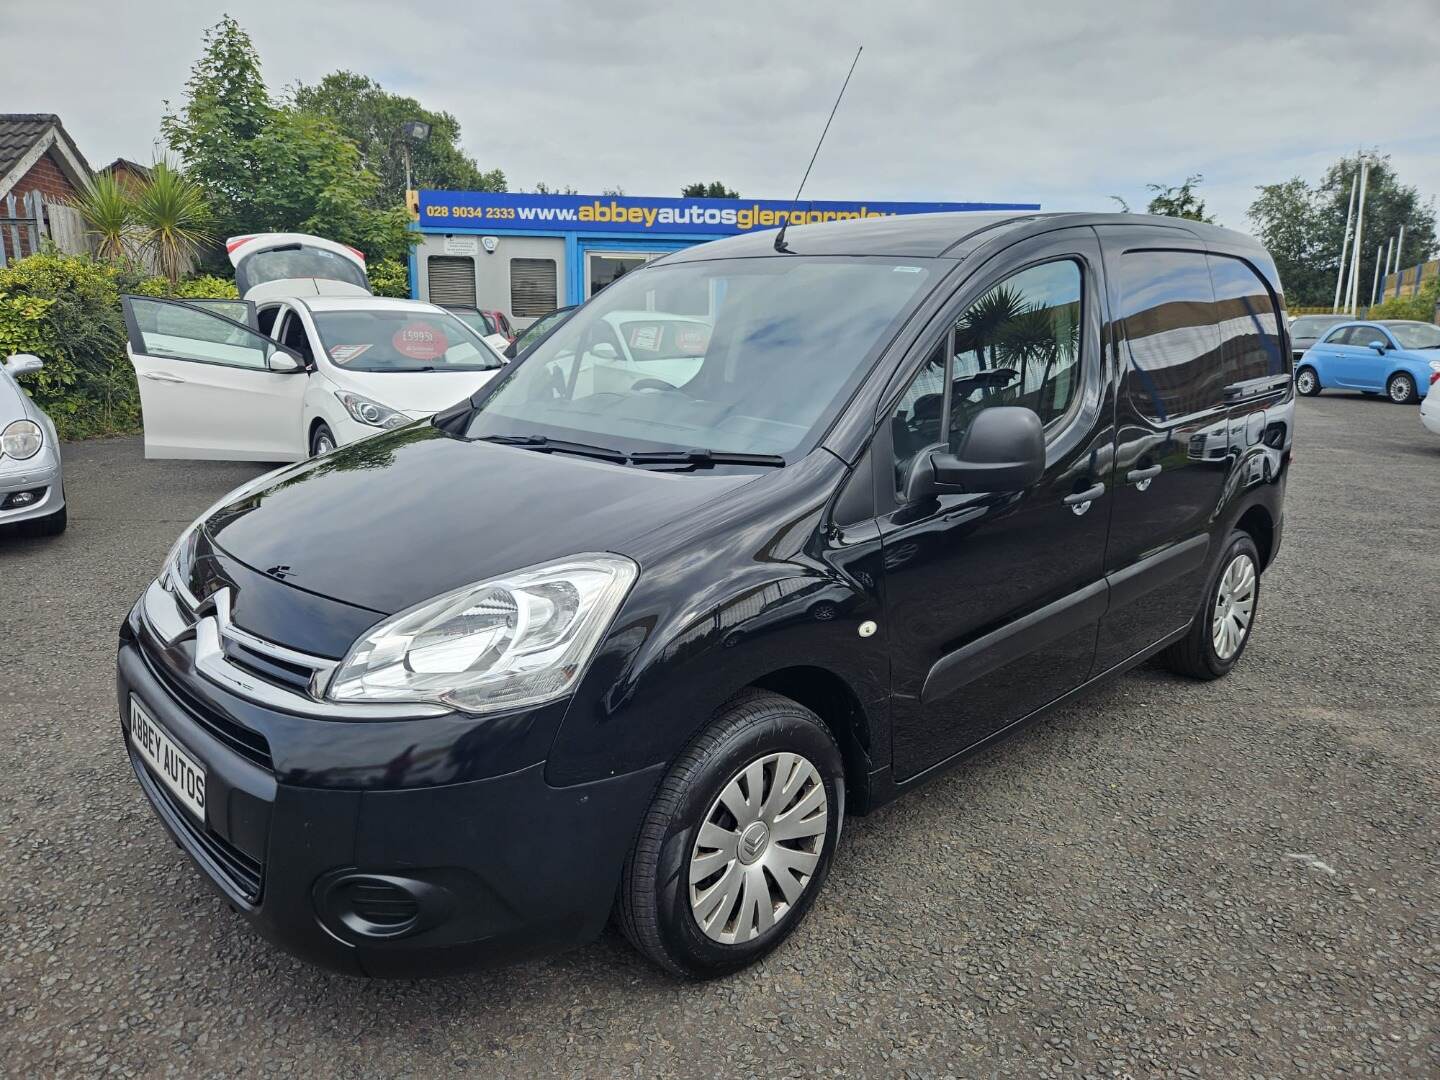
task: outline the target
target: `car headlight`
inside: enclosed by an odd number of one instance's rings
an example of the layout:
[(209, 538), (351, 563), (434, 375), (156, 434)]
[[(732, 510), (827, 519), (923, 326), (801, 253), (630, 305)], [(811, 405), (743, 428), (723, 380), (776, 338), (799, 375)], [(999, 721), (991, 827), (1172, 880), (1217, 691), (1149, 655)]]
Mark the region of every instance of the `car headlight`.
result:
[(333, 677), (326, 696), (337, 702), (404, 701), (441, 703), (466, 712), (481, 713), (530, 706), (564, 696), (572, 690), (639, 572), (632, 560), (610, 554), (584, 554), (537, 566), (460, 588), (424, 602), (383, 622), (357, 641)]
[(21, 419), (9, 424), (0, 435), (0, 456), (7, 456), (21, 460), (29, 459), (38, 453), (43, 443), (43, 433), (39, 425), (29, 419)]
[(335, 391), (335, 395), (353, 419), (362, 424), (384, 429), (393, 429), (412, 422), (408, 416), (363, 396), (349, 391)]

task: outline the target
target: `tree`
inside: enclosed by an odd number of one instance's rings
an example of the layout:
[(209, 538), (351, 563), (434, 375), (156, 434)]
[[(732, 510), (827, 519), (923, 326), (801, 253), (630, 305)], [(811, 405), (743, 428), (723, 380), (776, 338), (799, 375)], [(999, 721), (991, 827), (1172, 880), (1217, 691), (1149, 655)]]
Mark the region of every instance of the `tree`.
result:
[(255, 184), (261, 176), (254, 143), (273, 121), (275, 110), (262, 78), (259, 57), (248, 34), (228, 15), (205, 33), (203, 50), (186, 84), (183, 106), (176, 112), (167, 107), (160, 129), (170, 147), (179, 154), (188, 172), (210, 195), (222, 235), (241, 230), (243, 222), (253, 221), (256, 213)]
[(735, 199), (741, 198), (739, 192), (729, 188), (719, 180), (708, 183), (699, 182), (686, 185), (681, 192), (681, 198), (702, 198)]
[(561, 195), (575, 195), (580, 193), (573, 186), (567, 185), (560, 187), (554, 187), (542, 181), (535, 184), (535, 193), (546, 195), (552, 194)]
[(1196, 189), (1203, 180), (1203, 174), (1194, 174), (1187, 177), (1183, 183), (1177, 186), (1170, 186), (1158, 184), (1147, 184), (1147, 189), (1154, 193), (1146, 210), (1151, 214), (1181, 218), (1214, 224), (1214, 219), (1205, 213), (1205, 204), (1196, 193)]
[(95, 239), (97, 253), (101, 259), (120, 260), (133, 252), (136, 242), (135, 205), (131, 193), (112, 173), (95, 175), (83, 191), (70, 201), (85, 221), (88, 233)]
[(402, 125), (411, 119), (431, 124), (428, 138), (410, 144), (413, 185), (417, 188), (488, 191), (506, 191), (506, 177), (500, 169), (484, 171), (461, 149), (461, 126), (451, 113), (425, 109), (416, 99), (385, 91), (374, 79), (345, 70), (330, 73), (313, 86), (298, 85), (293, 92), (293, 106), (298, 111), (329, 121), (337, 130), (357, 145), (360, 165), (379, 178), (372, 205), (380, 207), (403, 203), (405, 187), (404, 141)]
[[(1290, 304), (1297, 306), (1330, 306), (1333, 301), (1350, 202), (1350, 191), (1363, 155), (1345, 156), (1331, 166), (1315, 187), (1297, 176), (1283, 183), (1261, 186), (1246, 215), (1254, 230), (1274, 258)], [(1436, 221), (1433, 201), (1423, 203), (1416, 188), (1400, 183), (1388, 156), (1372, 151), (1363, 156), (1370, 159), (1360, 256), (1359, 293), (1362, 305), (1368, 303), (1378, 249), (1385, 246), (1382, 259), (1388, 254), (1388, 241), (1404, 224), (1405, 239), (1399, 265), (1411, 265), (1426, 258), (1435, 245)]]
[(220, 236), (263, 231), (296, 231), (313, 233), (363, 249), (372, 257), (404, 257), (408, 244), (402, 199), (386, 197), (382, 179), (366, 167), (357, 143), (345, 135), (330, 117), (272, 101), (261, 78), (259, 59), (246, 32), (228, 15), (205, 35), (205, 50), (192, 69), (182, 106), (164, 117), (161, 131), (183, 160), (186, 176), (202, 188), (212, 208), (215, 228)]
[(211, 239), (212, 215), (203, 188), (162, 160), (153, 165), (148, 178), (134, 198), (134, 216), (141, 243), (153, 260), (154, 267), (172, 283), (193, 267), (201, 250)]

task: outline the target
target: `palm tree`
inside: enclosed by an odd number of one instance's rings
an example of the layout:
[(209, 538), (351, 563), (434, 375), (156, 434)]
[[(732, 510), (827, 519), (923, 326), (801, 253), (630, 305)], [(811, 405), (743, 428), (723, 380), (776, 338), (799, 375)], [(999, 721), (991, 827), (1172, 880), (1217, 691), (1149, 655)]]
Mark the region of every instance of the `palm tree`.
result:
[(150, 178), (141, 190), (136, 201), (136, 219), (140, 229), (143, 246), (153, 259), (156, 270), (174, 282), (192, 266), (200, 249), (213, 238), (209, 230), (213, 219), (203, 188), (163, 160), (152, 167)]
[[(975, 351), (982, 369), (994, 365), (994, 345), (997, 332), (1022, 312), (1026, 306), (1023, 294), (1010, 286), (1002, 284), (988, 291), (966, 309), (958, 322), (957, 352)], [(987, 364), (987, 345), (990, 353), (990, 363)]]
[(136, 212), (135, 201), (127, 187), (111, 173), (96, 175), (80, 194), (70, 200), (70, 204), (79, 212), (86, 224), (88, 233), (95, 238), (97, 254), (103, 259), (120, 260), (131, 254), (137, 244)]

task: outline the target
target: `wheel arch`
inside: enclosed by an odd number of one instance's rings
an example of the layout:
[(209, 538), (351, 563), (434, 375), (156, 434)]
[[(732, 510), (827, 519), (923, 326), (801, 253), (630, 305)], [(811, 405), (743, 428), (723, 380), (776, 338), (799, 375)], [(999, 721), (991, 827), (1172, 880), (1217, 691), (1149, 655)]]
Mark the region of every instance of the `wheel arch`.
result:
[(847, 812), (864, 813), (869, 804), (872, 736), (871, 720), (863, 703), (846, 679), (823, 667), (799, 665), (777, 669), (753, 681), (750, 686), (775, 693), (795, 701), (816, 714), (831, 732), (840, 748), (844, 763), (847, 794)]
[(1273, 559), (1275, 547), (1275, 523), (1270, 511), (1264, 504), (1256, 503), (1245, 510), (1236, 521), (1235, 528), (1248, 534), (1255, 544), (1261, 559), (1261, 570), (1267, 568)]

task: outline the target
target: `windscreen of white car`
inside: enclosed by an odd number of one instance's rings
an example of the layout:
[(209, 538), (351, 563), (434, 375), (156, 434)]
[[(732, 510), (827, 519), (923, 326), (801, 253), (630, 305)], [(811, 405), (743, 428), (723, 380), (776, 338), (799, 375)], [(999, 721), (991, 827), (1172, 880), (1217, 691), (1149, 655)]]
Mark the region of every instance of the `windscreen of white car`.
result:
[(1411, 350), (1440, 349), (1440, 327), (1417, 322), (1386, 324), (1386, 328), (1394, 337), (1402, 349)]
[(466, 434), (473, 438), (525, 436), (580, 442), (624, 453), (658, 450), (690, 450), (783, 456), (812, 446), (930, 284), (935, 270), (925, 260), (788, 256), (654, 265), (625, 275), (601, 292), (502, 376), (503, 382), (479, 402)]
[(349, 309), (310, 312), (327, 359), (338, 367), (352, 371), (375, 372), (405, 372), (490, 370), (503, 366), (503, 360), (468, 327), (449, 312)]

